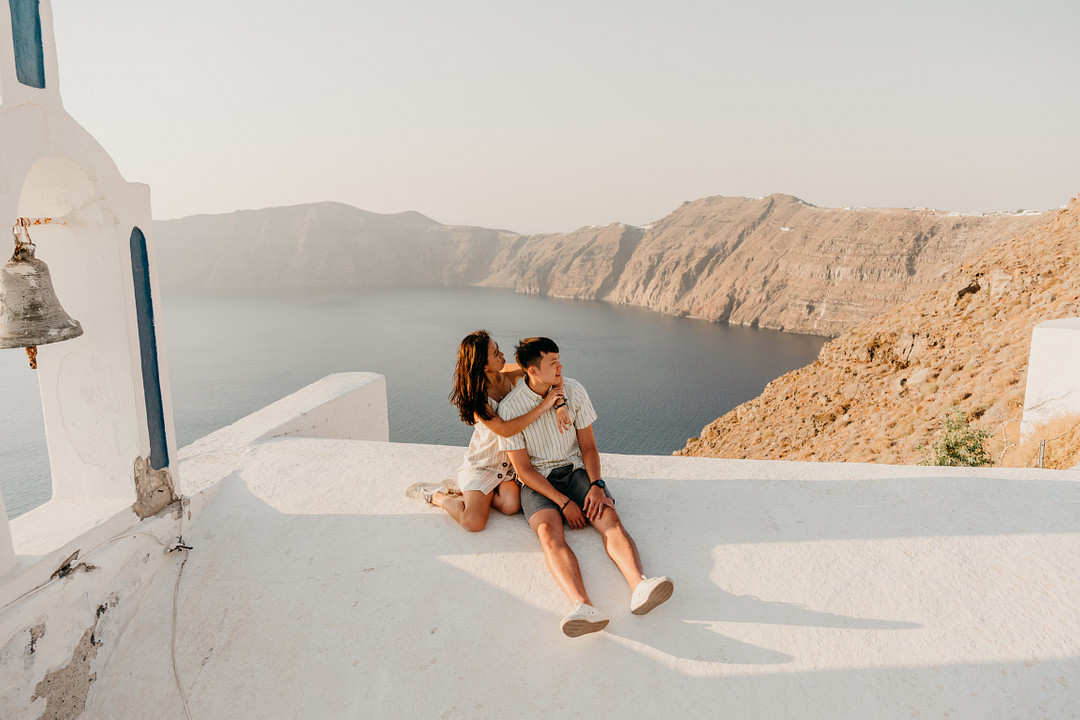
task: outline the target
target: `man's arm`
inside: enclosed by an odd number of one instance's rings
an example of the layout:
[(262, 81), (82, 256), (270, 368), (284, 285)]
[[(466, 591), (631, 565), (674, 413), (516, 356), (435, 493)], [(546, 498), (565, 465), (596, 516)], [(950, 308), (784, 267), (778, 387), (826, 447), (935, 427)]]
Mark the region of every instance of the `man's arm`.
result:
[(577, 431), (578, 442), (581, 453), (584, 466), (589, 476), (590, 480), (596, 480), (602, 478), (599, 453), (596, 444), (592, 426), (590, 425)]
[(548, 479), (535, 470), (530, 460), (526, 449), (507, 450), (509, 457), (521, 482), (550, 500), (562, 509), (563, 515), (572, 529), (579, 529), (585, 527), (586, 523), (585, 517), (575, 503), (566, 496), (555, 489)]
[[(577, 430), (577, 436), (584, 466), (590, 480), (594, 481), (602, 478), (600, 459), (593, 432), (592, 425)], [(590, 489), (585, 499), (583, 509), (586, 516), (589, 520), (599, 519), (606, 507), (612, 506), (610, 501), (604, 493), (602, 489), (594, 485)]]

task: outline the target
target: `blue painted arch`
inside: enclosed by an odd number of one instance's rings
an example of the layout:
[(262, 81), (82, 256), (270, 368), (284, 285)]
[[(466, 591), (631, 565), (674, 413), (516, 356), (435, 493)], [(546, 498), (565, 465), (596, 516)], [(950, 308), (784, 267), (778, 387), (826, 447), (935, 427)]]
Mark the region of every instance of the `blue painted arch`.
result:
[(9, 0), (16, 70), (16, 76), (19, 82), (30, 87), (45, 88), (44, 51), (42, 41), (42, 34), (40, 14), (40, 0)]
[(137, 227), (132, 230), (130, 241), (134, 287), (144, 395), (150, 446), (150, 465), (156, 471), (169, 465), (168, 447), (162, 399), (154, 312), (146, 240), (142, 231)]

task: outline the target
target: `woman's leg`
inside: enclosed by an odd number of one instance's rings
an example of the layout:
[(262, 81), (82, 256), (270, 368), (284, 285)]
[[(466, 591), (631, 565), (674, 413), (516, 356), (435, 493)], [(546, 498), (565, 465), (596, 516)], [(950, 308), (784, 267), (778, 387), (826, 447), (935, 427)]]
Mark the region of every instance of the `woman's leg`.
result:
[(515, 481), (503, 481), (494, 491), (494, 497), (491, 503), (494, 507), (504, 514), (511, 515), (519, 512), (521, 508), (520, 497), (520, 490)]
[(486, 526), (494, 493), (482, 493), (478, 491), (464, 491), (461, 497), (449, 496), (441, 492), (434, 493), (431, 500), (432, 504), (441, 507), (456, 521), (465, 529), (470, 532), (479, 532)]

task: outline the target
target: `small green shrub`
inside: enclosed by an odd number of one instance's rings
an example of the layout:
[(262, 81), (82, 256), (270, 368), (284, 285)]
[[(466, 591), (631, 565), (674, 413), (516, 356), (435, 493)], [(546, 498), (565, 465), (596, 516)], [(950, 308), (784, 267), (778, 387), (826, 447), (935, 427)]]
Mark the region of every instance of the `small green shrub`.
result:
[(983, 428), (972, 427), (965, 412), (955, 406), (945, 415), (944, 426), (930, 448), (922, 447), (923, 456), (920, 465), (982, 467), (992, 465), (993, 461), (985, 446), (985, 441), (990, 437), (990, 432)]

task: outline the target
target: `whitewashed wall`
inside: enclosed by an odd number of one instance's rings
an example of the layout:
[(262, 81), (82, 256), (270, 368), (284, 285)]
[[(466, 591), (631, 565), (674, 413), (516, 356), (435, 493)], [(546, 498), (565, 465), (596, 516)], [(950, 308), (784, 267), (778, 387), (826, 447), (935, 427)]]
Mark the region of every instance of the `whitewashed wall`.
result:
[[(48, 264), (61, 305), (84, 326), (83, 337), (39, 347), (38, 372), (53, 483), (53, 502), (99, 501), (103, 499), (135, 501), (134, 461), (150, 454), (150, 441), (144, 397), (130, 247), (131, 232), (138, 227), (147, 239), (153, 300), (160, 323), (160, 298), (156, 289), (156, 265), (148, 186), (126, 182), (102, 147), (65, 112), (60, 95), (50, 3), (39, 4), (46, 88), (25, 86), (16, 78), (10, 4), (0, 2), (0, 229), (13, 225), (19, 217), (53, 220), (29, 229), (40, 259)], [(158, 330), (159, 371), (169, 458), (175, 458), (171, 400), (162, 333)], [(0, 263), (8, 259), (14, 246), (6, 229), (0, 233)], [(0, 532), (0, 574), (13, 566), (13, 557), (5, 552), (5, 532)]]
[(1036, 426), (1063, 415), (1080, 414), (1080, 318), (1066, 318), (1042, 322), (1033, 329), (1021, 432), (1025, 436), (1030, 434)]

